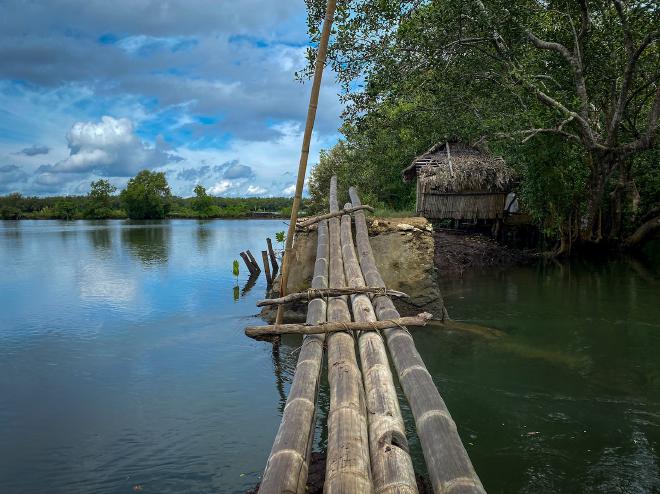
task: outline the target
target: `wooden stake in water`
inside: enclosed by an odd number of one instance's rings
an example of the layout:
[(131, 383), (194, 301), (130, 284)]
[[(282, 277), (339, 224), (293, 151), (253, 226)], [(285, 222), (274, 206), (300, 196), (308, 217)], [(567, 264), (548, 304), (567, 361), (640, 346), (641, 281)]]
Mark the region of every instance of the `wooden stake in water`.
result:
[[(285, 246), (285, 252), (282, 261), (282, 270), (280, 288), (280, 296), (286, 295), (289, 268), (288, 264), (290, 260), (299, 207), (301, 200), (309, 153), (310, 142), (316, 114), (320, 89), (331, 27), (336, 7), (336, 0), (328, 0), (316, 61), (305, 129), (304, 133), (294, 198)], [(283, 315), (283, 307), (279, 305), (276, 318), (276, 324), (281, 324)]]

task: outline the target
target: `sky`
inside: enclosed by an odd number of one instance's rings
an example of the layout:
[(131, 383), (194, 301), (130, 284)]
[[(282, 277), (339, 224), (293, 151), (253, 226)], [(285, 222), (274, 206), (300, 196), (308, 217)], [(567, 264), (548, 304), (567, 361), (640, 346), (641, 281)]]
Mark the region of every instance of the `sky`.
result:
[[(311, 82), (299, 83), (293, 74), (305, 66), (305, 52), (308, 45), (304, 0), (115, 0), (108, 2), (73, 0), (42, 1), (0, 0), (0, 195), (18, 191), (25, 195), (87, 194), (91, 181), (104, 177), (120, 188), (142, 168), (165, 172), (173, 194), (190, 197), (198, 182), (215, 196), (292, 196), (296, 175)], [(337, 142), (341, 108), (333, 73), (325, 73), (308, 167), (318, 161), (319, 151)]]

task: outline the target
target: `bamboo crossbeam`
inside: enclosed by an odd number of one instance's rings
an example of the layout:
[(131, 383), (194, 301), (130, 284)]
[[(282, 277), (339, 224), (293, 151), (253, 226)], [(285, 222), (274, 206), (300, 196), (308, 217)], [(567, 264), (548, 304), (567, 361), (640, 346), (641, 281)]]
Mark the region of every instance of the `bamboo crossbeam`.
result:
[[(396, 486), (396, 492), (402, 494), (417, 494), (418, 489), (405, 431), (405, 426), (401, 412), (384, 342), (380, 333), (365, 330), (358, 335), (358, 342), (365, 392), (367, 409), (369, 410), (368, 423), (371, 465), (375, 494), (393, 493), (392, 486)], [(347, 284), (352, 287), (364, 287), (365, 285), (353, 244), (350, 215), (343, 215), (341, 219), (341, 237), (342, 253)], [(369, 296), (365, 294), (353, 294), (351, 298), (352, 310), (356, 323), (376, 324), (377, 319)], [(430, 315), (420, 314), (419, 320), (425, 322)], [(402, 326), (406, 324), (402, 319), (396, 324)]]
[(297, 323), (274, 325), (250, 326), (246, 327), (245, 332), (246, 336), (253, 337), (268, 336), (288, 334), (318, 334), (359, 331), (379, 331), (393, 327), (416, 326), (425, 326), (432, 317), (432, 315), (427, 313), (422, 313), (415, 316), (399, 317), (388, 320), (372, 321), (355, 321), (357, 322), (343, 321), (327, 322), (316, 324), (303, 324)]
[(300, 300), (311, 300), (315, 298), (330, 297), (358, 294), (372, 294), (387, 295), (398, 298), (409, 298), (409, 296), (403, 292), (377, 287), (343, 287), (341, 288), (312, 289), (302, 292), (292, 293), (283, 297), (261, 300), (256, 303), (257, 307), (273, 305), (279, 305), (294, 302)]
[(336, 212), (333, 212), (303, 220), (297, 223), (297, 228), (306, 228), (315, 224), (320, 221), (330, 219), (336, 217), (342, 216), (346, 214), (351, 214), (357, 211), (362, 210), (367, 210), (374, 213), (374, 208), (367, 205), (363, 205), (358, 207), (346, 207)]
[[(328, 335), (328, 379), (330, 394), (330, 405), (327, 424), (327, 440), (326, 473), (324, 488), (324, 494), (353, 493), (373, 493), (373, 487), (370, 464), (366, 406), (361, 374), (357, 363), (354, 335), (346, 332), (339, 332)], [(346, 287), (341, 251), (339, 218), (333, 217), (329, 222), (329, 243), (330, 251), (329, 288)], [(330, 298), (328, 305), (328, 321), (345, 323), (351, 320), (350, 314), (345, 297)], [(330, 185), (330, 211), (335, 213), (339, 210), (337, 198), (337, 178), (333, 175)]]
[[(486, 494), (457, 432), (457, 428), (422, 359), (415, 347), (413, 338), (410, 334), (398, 327), (383, 330), (384, 335), (404, 393), (410, 404), (434, 493)], [(361, 211), (354, 215), (356, 231), (356, 240), (359, 261), (366, 283), (372, 286), (385, 286), (376, 265), (369, 239), (365, 216)], [(390, 298), (385, 296), (376, 296), (373, 301), (378, 319), (383, 320), (395, 318), (399, 315)], [(349, 193), (353, 205), (361, 204), (356, 189), (351, 186)]]
[[(305, 492), (314, 433), (315, 411), (322, 365), (325, 334), (305, 336), (300, 351), (291, 387), (282, 416), (282, 420), (271, 451), (258, 492), (267, 494), (283, 492), (301, 494)], [(320, 222), (318, 230), (318, 243), (312, 288), (322, 289), (327, 287), (328, 273), (328, 230), (326, 222)], [(310, 324), (317, 324), (326, 320), (326, 300), (319, 298), (309, 301), (306, 321)]]

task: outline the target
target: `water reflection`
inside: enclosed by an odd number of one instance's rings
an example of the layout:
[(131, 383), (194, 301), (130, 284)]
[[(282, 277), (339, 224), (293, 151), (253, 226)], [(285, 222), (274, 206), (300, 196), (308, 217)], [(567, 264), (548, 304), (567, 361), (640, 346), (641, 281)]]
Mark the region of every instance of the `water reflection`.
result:
[(171, 237), (171, 228), (169, 222), (157, 223), (147, 223), (133, 222), (121, 231), (122, 244), (146, 266), (164, 264), (168, 262)]
[(207, 254), (209, 246), (213, 242), (214, 231), (211, 227), (210, 221), (206, 220), (198, 220), (197, 224), (196, 235), (197, 245), (197, 249), (200, 254)]
[(93, 227), (87, 231), (87, 236), (93, 248), (106, 255), (111, 252), (112, 242), (112, 233), (109, 222), (103, 221), (90, 221), (89, 225)]
[(244, 286), (242, 290), (241, 295), (244, 296), (248, 294), (255, 285), (259, 277), (259, 274), (254, 274), (249, 277)]

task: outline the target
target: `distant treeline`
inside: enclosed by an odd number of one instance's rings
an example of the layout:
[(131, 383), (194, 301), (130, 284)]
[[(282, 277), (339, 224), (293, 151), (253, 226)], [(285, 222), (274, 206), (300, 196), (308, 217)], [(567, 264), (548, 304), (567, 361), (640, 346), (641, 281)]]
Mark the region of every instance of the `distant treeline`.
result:
[(55, 196), (47, 197), (25, 196), (19, 193), (14, 193), (0, 197), (0, 219), (10, 220), (25, 219), (117, 219), (202, 218), (244, 218), (260, 212), (273, 212), (285, 217), (290, 215), (292, 199), (281, 197), (261, 197), (233, 198), (209, 196), (202, 184), (195, 187), (195, 197), (185, 198), (172, 195), (164, 173), (144, 170), (129, 180), (127, 187), (118, 194), (116, 188), (109, 181), (102, 179), (91, 183), (90, 192), (83, 196)]

